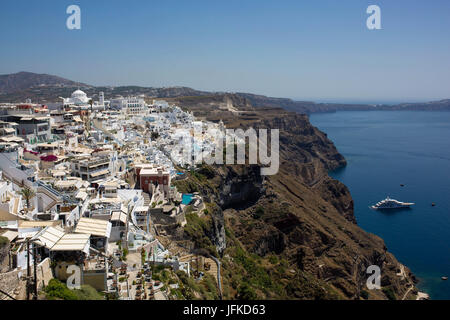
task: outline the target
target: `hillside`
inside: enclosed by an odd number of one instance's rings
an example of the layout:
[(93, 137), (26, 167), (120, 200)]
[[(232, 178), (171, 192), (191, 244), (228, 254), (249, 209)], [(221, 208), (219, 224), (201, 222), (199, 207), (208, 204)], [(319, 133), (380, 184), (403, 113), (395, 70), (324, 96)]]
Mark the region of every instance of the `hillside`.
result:
[(346, 110), (347, 111), (356, 110), (360, 110), (367, 111), (374, 110), (377, 108), (373, 105), (359, 104), (347, 104), (325, 103), (318, 103), (307, 101), (295, 101), (291, 99), (283, 98), (276, 98), (246, 93), (237, 93), (237, 95), (246, 99), (252, 104), (256, 106), (267, 107), (280, 107), (286, 110), (306, 114), (320, 112), (333, 112)]
[[(191, 97), (177, 99), (183, 108), (194, 110), (195, 114), (213, 121), (222, 119), (228, 127), (280, 128), (280, 171), (275, 176), (260, 177), (258, 166), (202, 166), (186, 180), (177, 183), (179, 190), (186, 192), (200, 191), (211, 203), (207, 214), (199, 219), (190, 219), (192, 225), (183, 231), (181, 227), (167, 230), (172, 246), (180, 245), (180, 250), (188, 248), (207, 251), (219, 257), (222, 263), (223, 296), (229, 299), (401, 299), (415, 279), (407, 268), (405, 278), (396, 274), (403, 267), (387, 249), (382, 239), (361, 229), (357, 224), (353, 212), (353, 201), (348, 190), (344, 185), (328, 176), (328, 171), (345, 165), (346, 161), (325, 134), (310, 124), (307, 116), (269, 108), (255, 110), (244, 98), (226, 95), (220, 103), (215, 95), (209, 103), (206, 97), (199, 98), (196, 105)], [(365, 285), (367, 277), (366, 268), (371, 265), (380, 265), (382, 290), (368, 290)], [(231, 101), (234, 108), (244, 112), (240, 113), (223, 110)], [(418, 290), (414, 289), (407, 294), (407, 299), (413, 299)]]
[(107, 99), (120, 95), (124, 96), (133, 95), (145, 95), (149, 100), (155, 98), (182, 98), (187, 103), (201, 103), (201, 98), (206, 96), (209, 101), (220, 100), (225, 96), (244, 101), (253, 108), (278, 108), (299, 113), (306, 114), (321, 112), (352, 111), (398, 110), (437, 111), (450, 111), (450, 99), (420, 103), (405, 103), (394, 105), (345, 104), (333, 103), (317, 103), (309, 101), (297, 101), (286, 98), (277, 98), (241, 92), (237, 93), (211, 92), (202, 91), (180, 86), (159, 88), (153, 87), (131, 86), (93, 86), (50, 75), (25, 72), (21, 72), (14, 74), (0, 75), (0, 102), (10, 102), (14, 103), (23, 102), (30, 98), (33, 102), (44, 103), (61, 101), (59, 97), (69, 97), (76, 87), (80, 88), (93, 98), (98, 100), (98, 93), (102, 91)]
[(88, 87), (88, 85), (82, 83), (69, 80), (56, 76), (45, 74), (39, 74), (27, 72), (21, 72), (13, 74), (0, 75), (0, 94), (7, 94), (38, 87), (53, 87), (57, 88), (66, 87)]

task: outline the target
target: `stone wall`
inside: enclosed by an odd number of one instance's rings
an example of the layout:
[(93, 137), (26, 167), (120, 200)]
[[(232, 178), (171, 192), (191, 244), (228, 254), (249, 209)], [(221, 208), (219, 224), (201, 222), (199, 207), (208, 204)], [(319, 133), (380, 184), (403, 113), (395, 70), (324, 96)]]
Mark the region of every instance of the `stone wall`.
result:
[(9, 256), (10, 244), (8, 243), (3, 243), (5, 244), (0, 244), (0, 273), (3, 273), (9, 271)]
[(53, 277), (52, 269), (51, 268), (50, 264), (51, 262), (49, 258), (45, 258), (37, 267), (37, 276), (38, 290), (42, 290), (45, 286), (47, 286), (49, 282)]
[(152, 208), (151, 210), (150, 208), (150, 213), (151, 221), (155, 224), (169, 225), (170, 224), (182, 223), (185, 219), (185, 215), (184, 211), (181, 212), (176, 215), (168, 215), (163, 213), (162, 208)]
[(106, 272), (103, 270), (84, 270), (83, 273), (83, 284), (86, 284), (91, 286), (97, 290), (102, 291), (106, 290)]
[[(0, 273), (0, 288), (5, 291), (10, 295), (14, 297), (19, 300), (23, 300), (26, 299), (26, 281), (23, 279), (26, 275), (26, 270), (21, 270), (19, 267), (9, 272)], [(36, 267), (37, 275), (38, 291), (43, 290), (45, 286), (47, 286), (50, 280), (53, 276), (50, 265), (50, 259), (46, 258)], [(0, 293), (0, 300), (10, 300), (10, 298), (5, 295)], [(34, 277), (34, 271), (32, 266), (31, 269), (31, 276)]]
[[(25, 281), (21, 280), (20, 277), (26, 274), (18, 268), (14, 270), (9, 272), (4, 273), (0, 273), (0, 287), (1, 289), (17, 299), (26, 299), (26, 288)], [(12, 300), (4, 294), (0, 293), (0, 300)]]

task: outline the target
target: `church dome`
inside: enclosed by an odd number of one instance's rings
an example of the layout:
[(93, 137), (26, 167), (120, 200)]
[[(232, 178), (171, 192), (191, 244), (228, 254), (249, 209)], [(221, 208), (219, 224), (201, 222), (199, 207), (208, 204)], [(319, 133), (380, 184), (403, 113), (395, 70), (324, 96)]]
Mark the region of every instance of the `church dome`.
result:
[(88, 98), (86, 93), (80, 90), (77, 90), (73, 92), (70, 99), (72, 103), (79, 104), (85, 104), (89, 102), (89, 98)]
[(82, 97), (87, 97), (86, 93), (80, 90), (77, 90), (73, 92), (71, 96), (71, 97), (75, 98)]

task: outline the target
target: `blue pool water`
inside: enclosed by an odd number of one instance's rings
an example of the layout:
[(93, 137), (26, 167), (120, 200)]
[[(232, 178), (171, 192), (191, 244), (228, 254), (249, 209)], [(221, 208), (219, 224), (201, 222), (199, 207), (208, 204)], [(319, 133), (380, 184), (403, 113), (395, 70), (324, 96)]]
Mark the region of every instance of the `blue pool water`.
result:
[[(310, 117), (311, 123), (327, 134), (347, 160), (347, 167), (331, 173), (333, 177), (343, 182), (350, 190), (355, 203), (355, 214), (359, 225), (365, 230), (378, 235), (384, 239), (389, 251), (395, 254), (398, 260), (409, 267), (420, 280), (418, 287), (429, 294), (432, 299), (450, 299), (450, 280), (442, 281), (441, 276), (450, 276), (450, 112), (363, 111), (315, 114)], [(368, 207), (387, 196), (401, 201), (416, 202), (415, 206), (410, 210), (391, 212), (373, 211)], [(436, 203), (435, 207), (430, 206), (432, 202)]]
[(182, 194), (182, 204), (187, 205), (189, 205), (191, 203), (193, 195), (191, 194)]

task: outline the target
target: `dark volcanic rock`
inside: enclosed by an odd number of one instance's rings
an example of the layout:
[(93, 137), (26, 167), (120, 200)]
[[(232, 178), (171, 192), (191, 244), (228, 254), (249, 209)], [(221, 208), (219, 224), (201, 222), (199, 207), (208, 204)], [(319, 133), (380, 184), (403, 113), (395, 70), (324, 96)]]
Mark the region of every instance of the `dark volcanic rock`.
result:
[[(261, 177), (258, 166), (212, 166), (213, 175), (206, 182), (199, 185), (200, 192), (208, 199), (220, 205), (224, 211), (217, 212), (219, 225), (223, 223), (233, 236), (233, 244), (237, 241), (250, 253), (263, 257), (272, 253), (287, 260), (293, 273), (302, 272), (303, 280), (294, 283), (287, 280), (289, 291), (297, 298), (331, 297), (334, 290), (343, 298), (358, 299), (362, 290), (366, 290), (367, 268), (372, 265), (380, 266), (383, 285), (389, 288), (399, 298), (408, 290), (408, 280), (403, 280), (396, 273), (400, 265), (393, 255), (389, 253), (382, 239), (366, 232), (357, 226), (353, 211), (353, 201), (347, 188), (341, 183), (328, 177), (328, 171), (346, 165), (346, 161), (326, 135), (311, 125), (307, 116), (283, 111), (279, 109), (268, 109), (258, 112), (246, 110), (245, 116), (229, 112), (218, 112), (214, 107), (215, 99), (208, 109), (208, 98), (202, 97), (202, 108), (196, 109), (208, 119), (215, 120), (222, 119), (228, 127), (245, 129), (249, 127), (280, 130), (280, 168), (277, 175)], [(318, 291), (302, 294), (306, 282), (317, 289), (321, 280), (335, 289), (324, 289), (331, 295), (321, 295)], [(232, 103), (236, 109), (250, 110), (249, 101), (236, 99)], [(216, 246), (223, 247), (221, 228), (217, 229), (212, 237)], [(370, 290), (371, 298), (386, 299), (385, 294), (379, 290)], [(265, 293), (272, 298), (280, 297), (273, 293)], [(406, 273), (411, 280), (410, 272), (406, 269)]]

